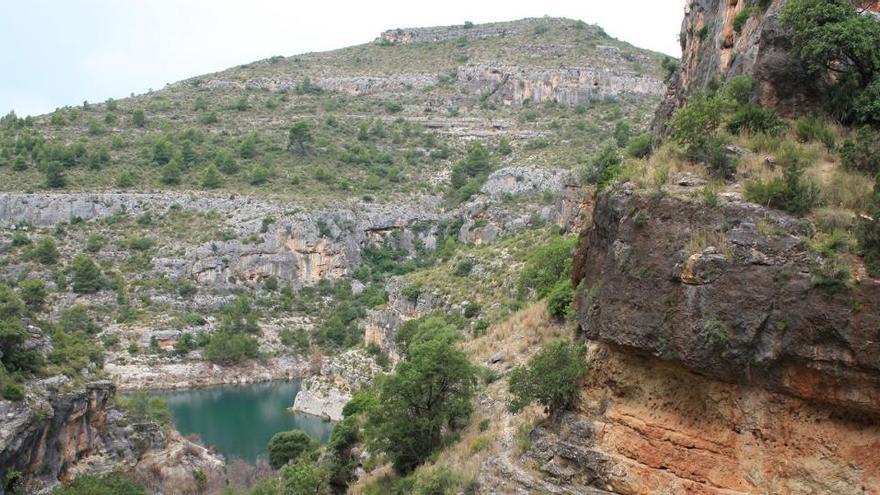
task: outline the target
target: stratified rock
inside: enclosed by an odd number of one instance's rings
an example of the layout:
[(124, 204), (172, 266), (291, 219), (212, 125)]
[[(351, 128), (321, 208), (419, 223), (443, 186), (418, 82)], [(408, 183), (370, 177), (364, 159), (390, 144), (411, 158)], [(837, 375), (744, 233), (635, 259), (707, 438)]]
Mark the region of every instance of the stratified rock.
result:
[(603, 195), (596, 204), (593, 227), (582, 232), (574, 264), (573, 282), (576, 286), (577, 321), (583, 337), (678, 363), (691, 370), (727, 382), (756, 385), (812, 401), (833, 404), (841, 408), (880, 416), (880, 338), (880, 284), (869, 279), (855, 281), (852, 287), (835, 292), (813, 282), (822, 260), (810, 253), (802, 239), (813, 231), (809, 222), (752, 204), (732, 201), (714, 209), (668, 197), (612, 192)]

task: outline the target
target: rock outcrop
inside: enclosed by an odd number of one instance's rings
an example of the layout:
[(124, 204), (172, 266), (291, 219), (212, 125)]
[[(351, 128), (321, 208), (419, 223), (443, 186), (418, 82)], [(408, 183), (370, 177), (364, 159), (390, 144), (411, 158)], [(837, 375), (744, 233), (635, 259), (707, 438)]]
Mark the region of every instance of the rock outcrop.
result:
[(808, 400), (880, 417), (880, 338), (880, 282), (866, 278), (852, 282), (852, 287), (833, 290), (822, 284), (826, 261), (809, 251), (804, 240), (812, 233), (809, 222), (749, 203), (731, 202), (713, 208), (669, 197), (646, 196), (627, 189), (604, 195), (596, 204), (593, 227), (581, 233), (572, 280), (577, 287), (578, 326), (583, 337), (678, 363), (692, 371), (726, 382), (755, 385)]
[[(14, 470), (21, 474), (21, 485), (26, 493), (44, 493), (60, 481), (71, 479), (80, 474), (104, 474), (121, 469), (133, 469), (136, 473), (140, 461), (146, 457), (159, 455), (170, 450), (185, 451), (186, 455), (179, 458), (182, 464), (203, 470), (209, 480), (219, 488), (226, 476), (223, 461), (207, 450), (173, 433), (169, 436), (155, 423), (132, 422), (124, 413), (113, 407), (111, 402), (117, 388), (110, 381), (88, 383), (83, 390), (71, 393), (32, 393), (28, 401), (0, 401), (0, 413), (4, 418), (0, 432), (0, 479), (8, 480), (7, 475)], [(154, 474), (172, 465), (161, 464), (143, 473), (145, 479), (156, 482)], [(176, 487), (194, 485), (190, 470)], [(170, 493), (172, 485), (167, 485), (163, 491)], [(0, 494), (4, 493), (4, 486), (0, 485)]]
[(875, 452), (880, 445), (880, 348), (880, 282), (863, 277), (833, 291), (821, 283), (822, 258), (808, 251), (805, 241), (813, 231), (808, 222), (752, 204), (732, 200), (714, 208), (666, 195), (640, 194), (625, 185), (599, 197), (592, 226), (581, 233), (573, 273), (579, 335), (589, 343), (591, 367), (578, 410), (549, 418), (532, 431), (530, 446), (516, 465), (486, 466), (484, 480), (497, 489), (515, 491), (534, 486), (555, 493), (829, 493), (880, 493), (880, 464)]
[(333, 357), (322, 363), (320, 371), (315, 375), (303, 380), (302, 387), (295, 397), (291, 410), (325, 418), (329, 420), (338, 421), (343, 419), (342, 410), (346, 403), (351, 399), (354, 392), (370, 383), (377, 374), (381, 371), (372, 358), (357, 350), (351, 350)]

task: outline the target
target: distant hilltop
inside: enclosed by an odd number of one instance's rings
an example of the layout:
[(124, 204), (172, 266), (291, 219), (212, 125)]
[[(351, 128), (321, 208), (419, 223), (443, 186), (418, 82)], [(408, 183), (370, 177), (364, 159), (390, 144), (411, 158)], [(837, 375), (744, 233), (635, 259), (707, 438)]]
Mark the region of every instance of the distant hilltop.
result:
[(440, 42), (459, 39), (475, 40), (512, 35), (556, 27), (590, 30), (592, 34), (606, 35), (600, 26), (586, 24), (584, 21), (562, 18), (541, 17), (543, 18), (527, 18), (511, 21), (481, 24), (475, 24), (468, 22), (458, 25), (417, 28), (400, 28), (384, 31), (376, 41), (380, 43), (387, 43), (400, 44), (430, 42)]

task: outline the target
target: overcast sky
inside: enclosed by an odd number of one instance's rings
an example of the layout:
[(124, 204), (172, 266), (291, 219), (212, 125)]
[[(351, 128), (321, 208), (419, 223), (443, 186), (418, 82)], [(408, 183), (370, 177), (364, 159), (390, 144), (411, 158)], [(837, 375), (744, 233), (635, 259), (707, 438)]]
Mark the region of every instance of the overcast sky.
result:
[(467, 20), (477, 23), (543, 16), (567, 17), (601, 25), (609, 34), (638, 46), (680, 56), (677, 38), (684, 7), (684, 0), (629, 0), (625, 2), (602, 0), (368, 0), (356, 1), (306, 0), (0, 0), (0, 114), (14, 109), (19, 115), (47, 113), (60, 106), (102, 101), (160, 88), (171, 82), (276, 55), (288, 55), (339, 48), (371, 41), (383, 30), (392, 28), (460, 24)]

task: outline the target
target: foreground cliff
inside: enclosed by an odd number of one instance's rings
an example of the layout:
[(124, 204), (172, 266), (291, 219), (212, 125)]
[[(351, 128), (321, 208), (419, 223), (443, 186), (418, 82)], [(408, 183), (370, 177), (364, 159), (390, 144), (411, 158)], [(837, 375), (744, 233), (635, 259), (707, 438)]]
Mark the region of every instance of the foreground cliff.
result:
[(533, 470), (498, 483), (516, 488), (532, 484), (560, 493), (589, 493), (593, 490), (620, 493), (670, 492), (679, 493), (880, 493), (880, 466), (875, 455), (880, 444), (880, 338), (880, 282), (858, 276), (850, 286), (833, 291), (817, 282), (823, 261), (806, 248), (810, 224), (758, 206), (734, 201), (711, 207), (671, 196), (640, 194), (626, 187), (599, 197), (594, 214), (594, 225), (582, 233), (575, 260), (577, 321), (581, 337), (588, 339), (592, 366), (579, 410), (544, 421), (531, 435), (531, 443), (519, 462)]

